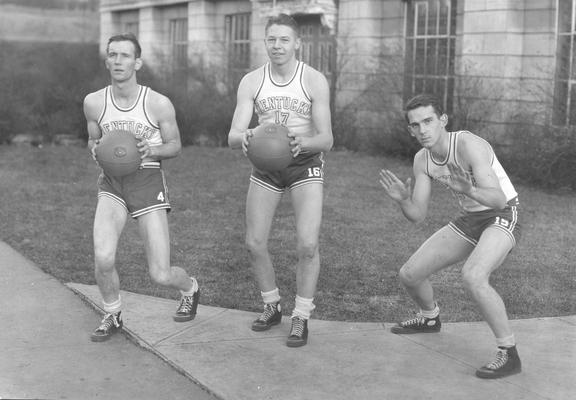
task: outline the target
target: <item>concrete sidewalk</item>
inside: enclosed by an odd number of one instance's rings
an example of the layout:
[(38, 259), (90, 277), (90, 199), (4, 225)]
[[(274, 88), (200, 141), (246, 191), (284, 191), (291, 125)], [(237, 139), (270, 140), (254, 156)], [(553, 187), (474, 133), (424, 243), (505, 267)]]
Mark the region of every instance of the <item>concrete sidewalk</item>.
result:
[(109, 400), (145, 400), (174, 399), (217, 400), (215, 397), (183, 375), (178, 373), (168, 364), (149, 351), (143, 349), (127, 335), (117, 335), (104, 344), (90, 342), (90, 332), (100, 324), (101, 316), (58, 280), (44, 273), (35, 265), (0, 240), (0, 319), (2, 326), (0, 337), (0, 399), (59, 399), (82, 400), (102, 399)]
[[(311, 319), (308, 345), (297, 349), (286, 347), (285, 342), (290, 326), (289, 318), (284, 318), (282, 324), (266, 332), (252, 332), (249, 325), (258, 314), (200, 305), (196, 319), (188, 323), (174, 323), (171, 318), (176, 302), (122, 291), (125, 308), (123, 315), (125, 332), (146, 349), (173, 366), (173, 376), (186, 376), (222, 400), (248, 400), (271, 399), (277, 400), (400, 399), (484, 400), (489, 399), (541, 399), (566, 400), (575, 398), (576, 388), (576, 316), (512, 321), (524, 373), (503, 379), (490, 381), (475, 378), (474, 371), (494, 356), (495, 347), (491, 333), (485, 323), (447, 323), (440, 334), (398, 336), (388, 332), (391, 324), (334, 322)], [(90, 344), (90, 333), (101, 317), (90, 308), (99, 308), (100, 297), (96, 286), (69, 283), (65, 285), (38, 286), (36, 295), (41, 300), (61, 292), (76, 293), (85, 300), (83, 314), (90, 314), (94, 323), (89, 326), (79, 326), (75, 345), (60, 349), (66, 358), (71, 359), (78, 346), (98, 346), (99, 351), (114, 346), (115, 337), (106, 343)], [(0, 245), (0, 272), (3, 279), (2, 288), (21, 298), (24, 294), (20, 284), (6, 280), (18, 281), (18, 270), (13, 269), (7, 277), (2, 254), (7, 251)], [(46, 318), (65, 319), (73, 317), (57, 308), (45, 307)], [(5, 386), (15, 388), (19, 382), (6, 381), (5, 368), (0, 368), (0, 397)], [(139, 366), (131, 353), (122, 360), (124, 367)], [(3, 305), (2, 313), (13, 319), (26, 310), (6, 310)], [(44, 359), (52, 369), (62, 367), (58, 360)], [(60, 379), (75, 380), (74, 371), (69, 371)], [(169, 391), (162, 398), (177, 398)], [(137, 392), (127, 398), (141, 398)], [(79, 363), (84, 364), (92, 361), (84, 358)], [(198, 399), (192, 393), (189, 398)]]

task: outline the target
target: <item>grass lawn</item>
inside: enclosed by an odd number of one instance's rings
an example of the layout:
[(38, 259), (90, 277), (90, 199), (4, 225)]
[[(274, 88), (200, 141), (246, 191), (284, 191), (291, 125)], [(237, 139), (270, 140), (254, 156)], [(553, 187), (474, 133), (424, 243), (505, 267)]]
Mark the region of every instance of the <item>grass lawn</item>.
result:
[[(392, 322), (411, 314), (416, 309), (398, 282), (397, 271), (414, 250), (432, 233), (446, 223), (456, 213), (456, 202), (448, 192), (436, 186), (427, 221), (416, 226), (405, 220), (396, 204), (386, 197), (378, 182), (378, 170), (385, 166), (405, 179), (412, 173), (409, 162), (346, 152), (330, 152), (327, 157), (324, 212), (320, 251), (322, 267), (317, 292), (315, 318), (338, 320)], [(35, 262), (45, 271), (62, 281), (94, 284), (92, 246), (92, 223), (96, 201), (96, 180), (99, 171), (85, 148), (75, 147), (51, 147), (39, 148), (0, 146), (0, 238)], [(261, 311), (261, 299), (249, 267), (244, 246), (244, 208), (250, 165), (240, 152), (224, 148), (186, 147), (179, 158), (165, 162), (165, 166), (173, 209), (170, 215), (173, 264), (182, 266), (199, 280), (203, 290), (201, 304), (255, 311)], [(576, 273), (574, 240), (576, 236), (576, 193), (549, 193), (516, 184), (522, 206), (522, 239), (503, 266), (493, 274), (492, 281), (506, 303), (511, 319), (576, 314)], [(270, 247), (286, 312), (291, 312), (295, 290), (295, 233), (291, 206), (287, 196), (279, 207), (271, 236)], [(177, 299), (178, 293), (152, 285), (147, 274), (144, 255), (134, 222), (128, 222), (117, 257), (122, 289), (150, 295)], [(461, 284), (458, 264), (433, 277), (437, 298), (446, 321), (465, 321), (482, 320), (475, 305)]]

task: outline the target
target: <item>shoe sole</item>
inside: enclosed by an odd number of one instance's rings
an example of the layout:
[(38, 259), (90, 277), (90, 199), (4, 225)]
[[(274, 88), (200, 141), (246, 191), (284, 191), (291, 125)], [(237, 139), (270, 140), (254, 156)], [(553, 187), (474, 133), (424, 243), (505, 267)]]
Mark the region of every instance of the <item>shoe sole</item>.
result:
[(307, 339), (303, 339), (305, 340), (297, 340), (291, 341), (293, 340), (287, 340), (286, 345), (291, 348), (294, 348), (301, 347), (307, 344)]
[(115, 334), (119, 332), (119, 330), (116, 331), (108, 335), (91, 335), (91, 341), (94, 342), (103, 342), (108, 340)]
[(410, 330), (401, 328), (396, 330), (393, 328), (391, 328), (391, 333), (400, 335), (403, 334), (410, 334), (429, 333), (438, 333), (441, 331), (439, 330)]
[(251, 329), (254, 331), (260, 332), (268, 330), (272, 327), (281, 323), (281, 319), (277, 321), (271, 322), (270, 324), (266, 325), (252, 325)]
[(112, 335), (107, 335), (109, 336), (91, 336), (91, 341), (94, 342), (103, 342), (109, 340)]
[(195, 313), (194, 315), (180, 316), (173, 316), (173, 320), (176, 322), (187, 322), (195, 319), (196, 315)]
[(503, 378), (520, 373), (521, 373), (521, 369), (517, 369), (503, 374), (491, 373), (485, 373), (481, 371), (477, 370), (475, 376), (481, 379), (496, 379)]

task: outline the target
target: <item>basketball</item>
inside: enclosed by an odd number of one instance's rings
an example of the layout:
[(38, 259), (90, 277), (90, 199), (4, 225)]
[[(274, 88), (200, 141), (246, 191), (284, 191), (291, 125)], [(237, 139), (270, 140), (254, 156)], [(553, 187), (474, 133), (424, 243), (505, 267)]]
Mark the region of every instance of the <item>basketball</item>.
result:
[(103, 171), (108, 175), (116, 177), (121, 177), (135, 172), (139, 167), (141, 163), (141, 158), (137, 146), (137, 140), (131, 132), (120, 130), (114, 130), (105, 134), (95, 149), (96, 158)]
[(257, 126), (253, 131), (253, 135), (249, 140), (247, 155), (249, 159), (255, 168), (266, 171), (279, 171), (284, 169), (292, 162), (293, 158), (290, 144), (291, 138), (287, 136), (289, 129), (282, 125), (269, 123)]

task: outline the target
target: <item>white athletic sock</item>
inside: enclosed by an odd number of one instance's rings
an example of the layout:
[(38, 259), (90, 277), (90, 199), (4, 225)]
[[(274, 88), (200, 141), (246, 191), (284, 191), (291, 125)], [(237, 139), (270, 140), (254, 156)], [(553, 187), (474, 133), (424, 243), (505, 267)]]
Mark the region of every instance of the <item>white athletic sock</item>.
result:
[(511, 347), (515, 346), (515, 339), (514, 335), (510, 335), (510, 336), (502, 338), (496, 338), (496, 342), (498, 347), (503, 348)]
[(315, 305), (313, 303), (314, 298), (304, 298), (297, 295), (295, 298), (295, 307), (292, 314), (293, 318), (295, 316), (305, 319), (309, 319), (311, 315), (311, 312), (315, 309)]
[(436, 318), (439, 314), (439, 308), (437, 304), (436, 304), (434, 309), (432, 310), (420, 310), (420, 314), (424, 317), (430, 319)]
[(194, 293), (198, 291), (199, 286), (196, 279), (192, 277), (189, 278), (192, 280), (192, 288), (188, 291), (180, 291), (183, 297), (184, 296), (190, 296), (194, 295)]
[(281, 299), (278, 288), (275, 288), (274, 290), (266, 292), (261, 292), (262, 299), (265, 304), (269, 304), (278, 303)]
[(106, 313), (114, 314), (120, 312), (122, 304), (120, 294), (118, 298), (116, 301), (115, 301), (111, 303), (107, 303), (103, 301), (103, 308)]

